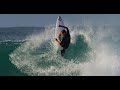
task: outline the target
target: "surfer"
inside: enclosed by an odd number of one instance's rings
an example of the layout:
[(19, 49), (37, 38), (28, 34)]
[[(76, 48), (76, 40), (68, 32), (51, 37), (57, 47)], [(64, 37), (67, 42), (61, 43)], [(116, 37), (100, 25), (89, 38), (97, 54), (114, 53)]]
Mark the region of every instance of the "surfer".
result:
[(65, 52), (65, 50), (69, 47), (70, 41), (70, 35), (68, 27), (63, 26), (59, 25), (59, 27), (63, 27), (64, 29), (60, 32), (59, 36), (58, 36), (60, 41), (58, 41), (55, 37), (55, 39), (58, 43), (63, 49), (61, 51), (61, 56), (64, 56)]

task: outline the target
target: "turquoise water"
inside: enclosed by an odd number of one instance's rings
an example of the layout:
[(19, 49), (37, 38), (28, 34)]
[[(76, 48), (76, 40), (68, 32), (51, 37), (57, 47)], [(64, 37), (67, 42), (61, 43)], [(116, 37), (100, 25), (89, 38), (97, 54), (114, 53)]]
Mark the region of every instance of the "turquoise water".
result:
[(11, 64), (10, 60), (9, 59), (9, 54), (15, 50), (16, 48), (20, 46), (20, 43), (7, 42), (5, 43), (0, 43), (0, 76), (25, 76), (28, 74), (25, 74), (19, 71), (15, 66), (16, 65)]
[(103, 76), (104, 75), (111, 76), (116, 75), (120, 75), (119, 71), (120, 69), (120, 65), (119, 54), (120, 56), (119, 47), (120, 41), (119, 37), (120, 31), (119, 32), (119, 27), (107, 26), (106, 27), (102, 26), (98, 26), (96, 27), (88, 25), (84, 26), (76, 25), (78, 26), (73, 26), (69, 25), (71, 37), (71, 43), (69, 47), (66, 51), (65, 56), (64, 58), (59, 55), (60, 54), (56, 52), (58, 46), (54, 41), (54, 26), (49, 26), (45, 28), (45, 30), (42, 29), (37, 27), (38, 28), (8, 28), (0, 29), (0, 41), (1, 39), (0, 46), (0, 76), (89, 76), (93, 75), (97, 76), (99, 75)]

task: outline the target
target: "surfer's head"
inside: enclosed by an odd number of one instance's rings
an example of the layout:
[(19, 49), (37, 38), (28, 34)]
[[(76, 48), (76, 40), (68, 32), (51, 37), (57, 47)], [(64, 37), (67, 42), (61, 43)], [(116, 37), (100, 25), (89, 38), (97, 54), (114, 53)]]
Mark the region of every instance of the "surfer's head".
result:
[(66, 30), (63, 30), (61, 31), (62, 35), (66, 35)]

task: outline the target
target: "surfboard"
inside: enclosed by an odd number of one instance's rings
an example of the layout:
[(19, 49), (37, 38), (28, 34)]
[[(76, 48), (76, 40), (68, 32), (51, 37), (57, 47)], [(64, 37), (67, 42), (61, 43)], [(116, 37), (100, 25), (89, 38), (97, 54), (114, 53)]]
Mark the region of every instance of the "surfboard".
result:
[(64, 23), (61, 17), (59, 15), (56, 22), (55, 34), (55, 38), (56, 38), (60, 41), (58, 37), (60, 32), (64, 29), (63, 27), (59, 27), (59, 25), (65, 26), (64, 25)]
[[(55, 34), (55, 38), (57, 38), (59, 42), (60, 41), (59, 38), (58, 39), (59, 34), (64, 28), (63, 27), (59, 27), (59, 25), (60, 25), (64, 26), (64, 23), (61, 17), (59, 15), (56, 22)], [(55, 44), (57, 48), (56, 49), (57, 53), (63, 48), (59, 45), (58, 45), (57, 41)]]

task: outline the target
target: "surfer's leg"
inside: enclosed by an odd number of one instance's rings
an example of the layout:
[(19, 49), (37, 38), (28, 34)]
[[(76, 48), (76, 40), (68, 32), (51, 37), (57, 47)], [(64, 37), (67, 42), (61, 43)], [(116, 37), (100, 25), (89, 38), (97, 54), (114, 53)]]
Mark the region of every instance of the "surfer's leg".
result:
[(61, 56), (64, 56), (65, 52), (65, 49), (61, 50)]

